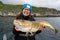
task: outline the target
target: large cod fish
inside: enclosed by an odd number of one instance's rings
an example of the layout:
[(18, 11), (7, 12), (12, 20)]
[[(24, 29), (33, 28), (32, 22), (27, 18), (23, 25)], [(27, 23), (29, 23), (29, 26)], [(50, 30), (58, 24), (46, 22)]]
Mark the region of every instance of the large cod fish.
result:
[(34, 31), (35, 32), (39, 30), (39, 25), (41, 25), (42, 24), (45, 28), (48, 27), (52, 29), (55, 34), (58, 32), (49, 22), (45, 21), (40, 21), (42, 20), (38, 21), (33, 21), (35, 22), (24, 20), (14, 20), (13, 23), (15, 26), (16, 27), (18, 27), (20, 31), (25, 32), (26, 32), (26, 36), (28, 33), (31, 33), (32, 36)]

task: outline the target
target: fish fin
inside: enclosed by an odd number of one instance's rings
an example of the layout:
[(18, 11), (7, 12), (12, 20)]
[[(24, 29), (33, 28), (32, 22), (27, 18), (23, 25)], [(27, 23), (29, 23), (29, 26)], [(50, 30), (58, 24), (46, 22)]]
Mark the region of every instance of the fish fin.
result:
[(26, 32), (26, 36), (28, 36), (28, 33), (30, 32)]
[(31, 35), (29, 36), (32, 36), (34, 34), (31, 32), (30, 31)]
[(46, 28), (44, 25), (43, 28)]

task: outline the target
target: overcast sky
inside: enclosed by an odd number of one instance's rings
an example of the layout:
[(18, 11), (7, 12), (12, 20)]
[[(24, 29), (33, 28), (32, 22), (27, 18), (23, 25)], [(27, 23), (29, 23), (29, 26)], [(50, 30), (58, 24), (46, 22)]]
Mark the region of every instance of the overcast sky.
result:
[(0, 0), (1, 1), (6, 4), (23, 4), (27, 3), (33, 5), (33, 6), (42, 7), (54, 8), (60, 10), (60, 0)]

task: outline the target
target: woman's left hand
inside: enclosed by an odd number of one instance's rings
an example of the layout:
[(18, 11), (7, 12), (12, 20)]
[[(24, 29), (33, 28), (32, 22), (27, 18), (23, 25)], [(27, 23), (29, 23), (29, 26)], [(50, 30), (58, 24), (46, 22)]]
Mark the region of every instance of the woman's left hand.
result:
[(40, 24), (39, 26), (39, 30), (43, 30), (44, 29), (44, 25)]

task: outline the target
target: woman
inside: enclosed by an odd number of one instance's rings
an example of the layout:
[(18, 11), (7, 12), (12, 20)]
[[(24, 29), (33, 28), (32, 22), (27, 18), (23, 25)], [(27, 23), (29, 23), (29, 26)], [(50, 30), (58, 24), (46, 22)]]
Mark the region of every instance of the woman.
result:
[[(16, 19), (20, 19), (32, 21), (36, 21), (35, 20), (33, 17), (32, 15), (31, 17), (32, 6), (29, 4), (24, 4), (23, 7), (23, 9), (21, 13), (18, 13)], [(16, 28), (14, 25), (13, 30), (13, 34), (15, 35), (14, 39), (17, 40), (35, 40), (35, 35), (39, 33), (42, 31), (40, 30), (39, 30), (35, 33), (34, 34), (34, 35), (30, 36), (30, 34), (27, 36), (24, 35), (27, 33), (23, 32), (19, 31), (21, 30), (17, 30), (20, 28)], [(42, 26), (41, 29), (43, 29)]]

